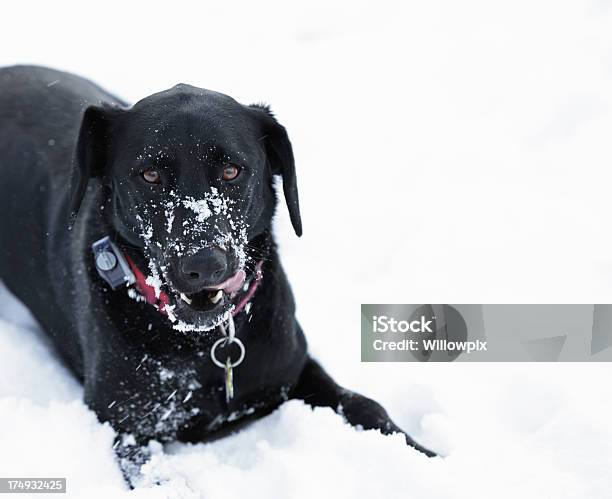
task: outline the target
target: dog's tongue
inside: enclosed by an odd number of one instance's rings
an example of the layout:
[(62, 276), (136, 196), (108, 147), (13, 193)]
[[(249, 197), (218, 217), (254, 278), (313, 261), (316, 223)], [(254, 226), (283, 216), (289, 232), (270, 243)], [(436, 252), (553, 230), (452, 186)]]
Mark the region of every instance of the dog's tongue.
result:
[(237, 292), (242, 286), (246, 278), (246, 274), (244, 270), (238, 270), (235, 274), (216, 286), (211, 286), (210, 289), (216, 290), (220, 289), (229, 294)]

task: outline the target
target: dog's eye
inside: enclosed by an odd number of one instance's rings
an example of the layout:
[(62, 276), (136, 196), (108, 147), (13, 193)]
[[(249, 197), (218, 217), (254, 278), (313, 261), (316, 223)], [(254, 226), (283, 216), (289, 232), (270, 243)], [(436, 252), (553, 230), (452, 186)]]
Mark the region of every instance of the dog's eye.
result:
[(234, 180), (239, 175), (240, 171), (239, 167), (229, 164), (224, 167), (223, 172), (223, 180), (230, 181), (230, 180)]
[(149, 183), (159, 184), (161, 181), (161, 176), (160, 174), (157, 170), (150, 168), (142, 172), (142, 178)]

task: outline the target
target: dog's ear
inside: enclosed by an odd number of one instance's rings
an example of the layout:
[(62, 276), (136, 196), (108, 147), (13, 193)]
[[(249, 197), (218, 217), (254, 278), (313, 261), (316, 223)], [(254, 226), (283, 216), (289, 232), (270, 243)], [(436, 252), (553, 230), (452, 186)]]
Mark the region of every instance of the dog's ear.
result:
[(76, 147), (72, 161), (72, 174), (70, 186), (69, 215), (69, 227), (71, 228), (76, 220), (79, 209), (87, 189), (89, 178), (102, 177), (106, 163), (110, 138), (110, 122), (113, 114), (117, 112), (118, 108), (91, 105), (87, 107), (83, 115)]
[(261, 104), (255, 104), (248, 107), (258, 113), (258, 117), (263, 123), (263, 134), (260, 140), (264, 145), (268, 161), (273, 175), (281, 175), (283, 182), (283, 190), (293, 228), (298, 236), (302, 236), (302, 225), (300, 213), (297, 183), (294, 159), (292, 147), (285, 128), (275, 118), (269, 107)]

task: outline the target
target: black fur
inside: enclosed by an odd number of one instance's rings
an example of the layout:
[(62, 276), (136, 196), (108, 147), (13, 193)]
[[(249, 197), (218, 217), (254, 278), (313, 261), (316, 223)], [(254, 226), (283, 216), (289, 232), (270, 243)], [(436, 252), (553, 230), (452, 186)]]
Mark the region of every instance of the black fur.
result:
[[(302, 234), (293, 152), (285, 130), (265, 106), (244, 106), (224, 95), (184, 85), (148, 97), (132, 107), (81, 77), (40, 67), (13, 67), (0, 70), (0, 279), (30, 310), (85, 388), (85, 400), (102, 421), (109, 421), (118, 433), (135, 437), (118, 443), (117, 450), (126, 473), (147, 458), (142, 446), (150, 439), (201, 441), (234, 429), (238, 424), (267, 413), (292, 396), (339, 410), (351, 424), (380, 429), (384, 434), (401, 431), (376, 402), (338, 387), (308, 355), (305, 339), (294, 317), (294, 300), (269, 231), (276, 201), (272, 183), (275, 174), (283, 177), (284, 194), (296, 234)], [(252, 278), (255, 263), (263, 259), (263, 279), (253, 298), (250, 313), (242, 312), (236, 316), (237, 336), (246, 344), (245, 363), (235, 369), (235, 397), (228, 405), (225, 400), (224, 373), (210, 359), (211, 344), (220, 337), (219, 327), (209, 332), (180, 332), (151, 305), (133, 300), (124, 289), (112, 291), (96, 273), (90, 248), (94, 241), (108, 234), (146, 274), (152, 261), (167, 273), (166, 290), (196, 293), (214, 283), (207, 273), (212, 265), (220, 265), (215, 280), (233, 275), (241, 264), (237, 247), (215, 248), (216, 258), (211, 257), (212, 228), (207, 226), (200, 234), (183, 236), (181, 227), (189, 225), (193, 214), (177, 201), (173, 224), (163, 217), (162, 208), (170, 195), (199, 200), (213, 187), (233, 203), (233, 214), (239, 215), (246, 232), (246, 272)], [(229, 304), (217, 312), (182, 311), (185, 317), (207, 327)], [(219, 180), (225, 164), (236, 163), (244, 168), (235, 181)], [(146, 184), (141, 170), (152, 167), (162, 172), (162, 185)], [(147, 224), (152, 227), (154, 244), (146, 245), (141, 234)], [(179, 240), (188, 250), (178, 253), (171, 245)], [(214, 230), (232, 232), (222, 220)], [(431, 454), (406, 436), (407, 442), (426, 454)], [(197, 272), (184, 273), (195, 265)]]

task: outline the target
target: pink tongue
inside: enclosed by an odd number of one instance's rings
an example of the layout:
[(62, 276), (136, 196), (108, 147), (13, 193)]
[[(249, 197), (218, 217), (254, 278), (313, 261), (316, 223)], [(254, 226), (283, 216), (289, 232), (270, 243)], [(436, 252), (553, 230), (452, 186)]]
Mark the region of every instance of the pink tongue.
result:
[(246, 275), (244, 270), (238, 270), (235, 274), (216, 286), (212, 286), (208, 289), (212, 289), (216, 290), (220, 289), (229, 294), (237, 292), (242, 286), (245, 280)]

